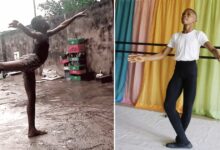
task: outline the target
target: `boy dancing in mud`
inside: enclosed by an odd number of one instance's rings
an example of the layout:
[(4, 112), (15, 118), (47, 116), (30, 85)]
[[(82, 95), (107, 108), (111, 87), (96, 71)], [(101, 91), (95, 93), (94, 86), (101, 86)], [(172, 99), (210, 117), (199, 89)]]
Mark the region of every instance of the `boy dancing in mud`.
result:
[(18, 60), (6, 62), (0, 62), (0, 72), (3, 71), (21, 71), (23, 72), (24, 84), (28, 99), (27, 107), (28, 125), (28, 137), (32, 137), (45, 134), (48, 132), (37, 130), (35, 126), (35, 110), (36, 92), (36, 88), (35, 69), (39, 68), (46, 60), (48, 56), (49, 44), (49, 37), (53, 35), (67, 27), (73, 21), (77, 18), (79, 17), (86, 16), (86, 15), (85, 11), (83, 11), (66, 20), (57, 26), (56, 28), (49, 30), (50, 27), (48, 23), (44, 20), (42, 16), (38, 16), (32, 19), (31, 24), (33, 30), (30, 29), (26, 27), (20, 23), (16, 20), (9, 24), (9, 27), (17, 28), (24, 32), (27, 35), (31, 37), (35, 40), (34, 43), (33, 53), (29, 54), (23, 56)]

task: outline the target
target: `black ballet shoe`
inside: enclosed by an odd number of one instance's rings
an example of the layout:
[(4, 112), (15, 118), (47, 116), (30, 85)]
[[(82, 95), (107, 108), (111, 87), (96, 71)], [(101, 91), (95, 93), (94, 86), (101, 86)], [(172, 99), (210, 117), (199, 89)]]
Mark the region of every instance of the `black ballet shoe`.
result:
[(171, 148), (184, 148), (188, 149), (192, 148), (192, 144), (190, 142), (186, 144), (173, 142), (174, 143), (168, 143), (167, 142), (166, 147)]

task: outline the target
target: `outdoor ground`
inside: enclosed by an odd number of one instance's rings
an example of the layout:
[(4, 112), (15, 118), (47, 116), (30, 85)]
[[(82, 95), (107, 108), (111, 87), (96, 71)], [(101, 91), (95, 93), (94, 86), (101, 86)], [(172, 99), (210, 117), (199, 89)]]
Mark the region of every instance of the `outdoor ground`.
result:
[(114, 134), (113, 125), (113, 83), (107, 83), (103, 84), (96, 81), (67, 81), (63, 79), (59, 79), (52, 81), (48, 81), (37, 83), (36, 121), (36, 125), (38, 129), (46, 130), (49, 134), (33, 138), (27, 138), (27, 127), (26, 104), (27, 100), (24, 88), (22, 75), (12, 76), (0, 81), (0, 150), (90, 150), (113, 149), (113, 132)]

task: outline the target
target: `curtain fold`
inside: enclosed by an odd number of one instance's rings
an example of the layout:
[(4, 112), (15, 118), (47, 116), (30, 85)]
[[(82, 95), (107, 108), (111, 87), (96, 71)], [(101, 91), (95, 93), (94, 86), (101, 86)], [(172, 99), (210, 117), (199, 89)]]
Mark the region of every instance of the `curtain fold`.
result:
[[(138, 41), (139, 42), (146, 42), (148, 37), (149, 30), (152, 23), (152, 19), (153, 11), (155, 0), (138, 0), (140, 1), (136, 1), (134, 14), (133, 27), (133, 34), (132, 41), (134, 42)], [(128, 73), (126, 83), (125, 93), (124, 98), (122, 103), (130, 104), (134, 105), (136, 104), (142, 82), (143, 69), (144, 65), (143, 63), (129, 63), (128, 68)], [(135, 51), (144, 52), (147, 47), (142, 45), (132, 45), (132, 51)]]
[[(116, 41), (131, 41), (132, 39), (132, 31), (133, 21), (133, 17), (135, 2), (134, 0), (118, 0), (116, 3), (116, 26), (117, 26), (115, 35)], [(116, 79), (115, 90), (116, 102), (121, 102), (123, 98), (125, 85), (127, 69), (128, 60), (127, 62), (128, 53), (116, 53), (115, 58), (115, 81)], [(116, 50), (131, 50), (131, 45), (127, 44), (116, 44)]]
[[(198, 62), (198, 73), (197, 88), (197, 92), (193, 110), (194, 113), (197, 114), (205, 115), (213, 118), (220, 119), (220, 67), (220, 63), (216, 60), (208, 60), (200, 59)], [(218, 0), (205, 0), (201, 1), (197, 0), (195, 2), (195, 9), (197, 13), (198, 17), (198, 21), (196, 25), (196, 28), (205, 32), (209, 39), (213, 45), (220, 45), (220, 32), (219, 28), (220, 24), (220, 1)], [(212, 56), (212, 54), (206, 49), (201, 49), (200, 54), (201, 55), (208, 56)]]

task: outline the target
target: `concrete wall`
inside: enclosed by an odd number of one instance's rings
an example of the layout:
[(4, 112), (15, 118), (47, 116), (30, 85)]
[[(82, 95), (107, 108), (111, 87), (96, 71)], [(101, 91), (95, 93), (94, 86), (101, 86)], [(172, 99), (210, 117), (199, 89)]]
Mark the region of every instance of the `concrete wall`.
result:
[[(99, 3), (97, 2), (88, 9), (88, 17), (80, 18), (77, 19), (67, 28), (50, 38), (50, 52), (49, 57), (44, 66), (56, 65), (59, 72), (62, 73), (63, 65), (59, 64), (60, 56), (63, 52), (67, 50), (67, 38), (84, 38), (88, 40), (86, 45), (87, 49), (87, 64), (88, 70), (96, 73), (100, 70), (107, 74), (113, 73), (113, 39), (114, 35), (113, 33), (114, 29), (113, 24), (113, 6), (112, 1), (107, 0), (103, 0)], [(33, 39), (27, 36), (19, 30), (13, 31), (8, 31), (1, 34), (0, 54), (2, 56), (6, 55), (6, 58), (0, 58), (6, 61), (13, 60), (14, 57), (13, 54), (15, 51), (19, 51), (21, 55), (31, 52), (33, 47)], [(64, 16), (59, 16), (49, 19), (52, 28), (55, 27), (64, 20)], [(66, 18), (68, 18), (75, 13), (67, 14)]]
[(20, 55), (20, 56), (28, 53), (32, 52), (33, 46), (33, 39), (29, 37), (20, 31), (16, 30), (12, 30), (14, 31), (10, 31), (4, 32), (1, 36), (1, 49), (2, 54), (1, 55), (1, 59), (4, 61), (10, 61), (14, 60), (14, 52), (15, 52), (19, 51)]

